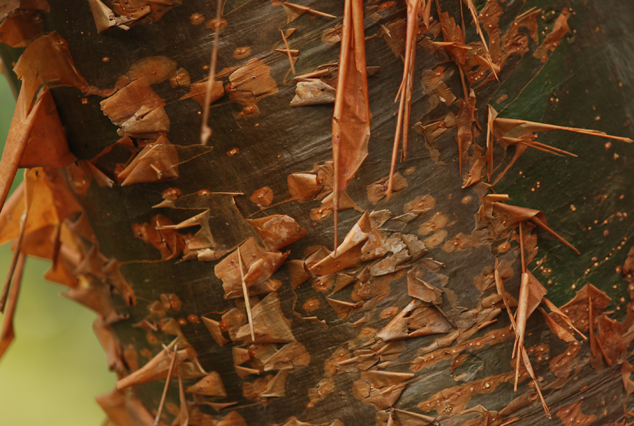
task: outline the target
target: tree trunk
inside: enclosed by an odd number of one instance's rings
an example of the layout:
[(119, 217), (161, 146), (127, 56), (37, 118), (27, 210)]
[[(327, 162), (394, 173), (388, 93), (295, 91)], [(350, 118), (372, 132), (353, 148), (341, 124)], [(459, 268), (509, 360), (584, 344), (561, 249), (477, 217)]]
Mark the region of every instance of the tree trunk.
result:
[[(22, 86), (0, 173), (9, 187), (14, 166), (27, 166), (25, 190), (9, 197), (0, 216), (0, 241), (18, 240), (16, 252), (53, 259), (50, 280), (70, 286), (66, 296), (97, 311), (95, 330), (119, 379), (115, 390), (97, 399), (115, 426), (150, 425), (159, 410), (163, 425), (444, 425), (625, 424), (630, 411), (632, 316), (628, 301), (633, 202), (629, 192), (632, 148), (623, 137), (631, 135), (633, 37), (628, 32), (634, 4), (619, 1), (575, 2), (571, 0), (479, 1), (364, 2), (365, 59), (358, 31), (360, 2), (325, 2), (227, 1), (217, 22), (215, 7), (205, 0), (53, 3), (15, 1), (1, 5), (3, 54), (7, 64), (15, 60)], [(213, 132), (207, 146), (199, 143), (214, 32), (219, 29), (218, 61), (208, 122)], [(405, 161), (397, 162), (393, 180), (389, 178), (399, 107), (397, 93), (403, 94)], [(407, 86), (400, 92), (404, 63), (412, 63), (411, 122), (407, 124)], [(371, 138), (365, 155), (364, 75), (367, 71)], [(419, 22), (415, 43), (407, 44), (407, 20)], [(483, 46), (469, 6), (476, 8), (487, 45)], [(8, 324), (18, 283), (14, 279), (4, 321)], [(620, 137), (541, 125), (536, 123), (596, 130)], [(3, 327), (2, 352), (13, 337), (9, 325)], [(338, 236), (332, 222), (338, 199)]]

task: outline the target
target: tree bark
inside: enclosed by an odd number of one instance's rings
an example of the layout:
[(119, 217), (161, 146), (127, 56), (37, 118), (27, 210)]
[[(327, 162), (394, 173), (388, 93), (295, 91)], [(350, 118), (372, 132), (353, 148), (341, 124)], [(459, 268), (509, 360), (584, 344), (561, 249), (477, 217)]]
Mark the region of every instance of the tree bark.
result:
[[(53, 279), (70, 286), (67, 296), (98, 311), (95, 328), (120, 379), (115, 391), (97, 398), (115, 426), (152, 424), (169, 378), (162, 424), (216, 425), (444, 425), (625, 424), (630, 402), (631, 280), (628, 252), (634, 227), (631, 195), (632, 146), (619, 141), (563, 131), (539, 133), (539, 142), (579, 155), (570, 157), (534, 149), (534, 134), (545, 129), (511, 119), (596, 130), (623, 137), (631, 135), (633, 37), (628, 32), (634, 4), (614, 1), (584, 2), (553, 0), (476, 2), (490, 53), (490, 64), (466, 2), (441, 0), (431, 5), (431, 23), (416, 37), (408, 160), (397, 163), (392, 197), (385, 196), (399, 103), (394, 103), (403, 75), (407, 10), (405, 2), (365, 2), (365, 43), (371, 126), (368, 154), (339, 201), (339, 249), (334, 253), (332, 106), (337, 88), (343, 2), (302, 3), (309, 11), (286, 2), (227, 1), (219, 24), (210, 1), (138, 2), (147, 8), (124, 10), (104, 1), (116, 17), (102, 22), (98, 1), (51, 4), (48, 13), (21, 5), (5, 22), (25, 14), (44, 26), (22, 54), (22, 94), (43, 84), (49, 87), (73, 160), (57, 168), (38, 163), (27, 173), (27, 209), (22, 252), (54, 259)], [(536, 380), (520, 365), (517, 392), (512, 391), (519, 351), (513, 359), (515, 334), (499, 286), (502, 282), (512, 309), (523, 302), (519, 283), (531, 272), (547, 291), (546, 298), (563, 310), (534, 311), (526, 323), (525, 346)], [(205, 83), (215, 29), (222, 28), (209, 124), (213, 132), (207, 147), (199, 145)], [(0, 237), (17, 238), (23, 198), (15, 194), (3, 207)], [(323, 76), (304, 81), (321, 88), (308, 100), (325, 104), (291, 107), (302, 84), (293, 80), (289, 59), (298, 75), (324, 70)], [(459, 35), (463, 17), (468, 48), (451, 38), (437, 8), (455, 20)], [(31, 214), (46, 202), (46, 193), (56, 220)], [(29, 139), (38, 143), (53, 137), (35, 135), (45, 119), (37, 119)], [(63, 57), (66, 65), (64, 79), (50, 78)], [(540, 388), (553, 420), (548, 420), (535, 388)], [(58, 47), (35, 52), (47, 37)], [(565, 323), (564, 313), (588, 340), (584, 340)], [(3, 47), (6, 64), (20, 52)], [(298, 55), (288, 52), (280, 30)], [(527, 265), (523, 269), (520, 231)]]

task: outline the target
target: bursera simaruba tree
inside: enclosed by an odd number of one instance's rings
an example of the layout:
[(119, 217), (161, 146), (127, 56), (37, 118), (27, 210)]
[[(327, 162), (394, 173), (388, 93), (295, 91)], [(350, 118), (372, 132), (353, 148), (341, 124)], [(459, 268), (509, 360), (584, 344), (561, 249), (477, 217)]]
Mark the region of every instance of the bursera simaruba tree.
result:
[[(97, 312), (94, 329), (119, 380), (114, 390), (97, 398), (112, 425), (403, 425), (624, 425), (630, 415), (633, 386), (630, 345), (634, 337), (629, 292), (634, 255), (627, 257), (632, 233), (631, 169), (632, 37), (628, 32), (634, 5), (613, 1), (579, 3), (572, 0), (480, 1), (439, 0), (310, 2), (233, 0), (221, 3), (193, 0), (76, 1), (14, 0), (0, 3), (2, 54), (20, 91), (11, 130), (0, 165), (0, 242), (14, 241), (14, 259), (0, 301), (4, 313), (0, 355), (14, 339), (12, 322), (25, 255), (52, 259), (46, 278), (69, 287), (62, 295)], [(7, 199), (17, 168), (25, 168), (24, 184)]]

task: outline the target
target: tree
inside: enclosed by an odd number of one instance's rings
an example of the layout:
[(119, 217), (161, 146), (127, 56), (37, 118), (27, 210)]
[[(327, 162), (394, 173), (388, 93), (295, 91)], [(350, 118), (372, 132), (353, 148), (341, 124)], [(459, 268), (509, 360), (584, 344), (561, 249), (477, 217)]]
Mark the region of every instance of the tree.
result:
[[(2, 209), (2, 240), (17, 238), (14, 279), (8, 279), (2, 350), (12, 341), (10, 319), (25, 254), (53, 259), (47, 278), (70, 286), (66, 296), (97, 311), (96, 332), (119, 379), (117, 389), (97, 399), (115, 425), (151, 425), (157, 415), (166, 424), (215, 425), (322, 424), (326, 425), (543, 424), (548, 416), (564, 424), (624, 424), (629, 416), (631, 309), (625, 298), (632, 265), (627, 253), (632, 226), (628, 188), (631, 87), (628, 21), (634, 6), (614, 1), (580, 5), (572, 1), (487, 2), (429, 1), (346, 3), (226, 2), (218, 19), (208, 2), (149, 1), (107, 2), (93, 0), (64, 7), (17, 0), (4, 4), (1, 41), (24, 50), (13, 69), (22, 85), (0, 172), (6, 190), (18, 165), (28, 167), (24, 189), (11, 197)], [(200, 144), (201, 120), (209, 103), (210, 143)], [(219, 36), (217, 69), (207, 66), (215, 35)], [(4, 58), (16, 57), (20, 51), (5, 49)]]

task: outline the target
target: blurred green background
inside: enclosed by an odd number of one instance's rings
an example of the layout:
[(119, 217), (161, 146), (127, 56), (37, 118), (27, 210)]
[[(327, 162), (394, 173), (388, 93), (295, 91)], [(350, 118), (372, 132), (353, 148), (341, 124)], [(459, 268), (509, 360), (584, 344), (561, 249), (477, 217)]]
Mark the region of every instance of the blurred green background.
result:
[[(16, 338), (0, 363), (0, 425), (23, 426), (99, 426), (106, 417), (94, 400), (95, 396), (112, 388), (116, 380), (115, 374), (107, 371), (105, 355), (92, 331), (92, 323), (96, 315), (87, 309), (58, 295), (66, 288), (44, 281), (43, 276), (51, 262), (28, 258), (21, 291), (14, 320)], [(15, 100), (5, 77), (0, 75), (0, 145), (4, 146), (15, 105)], [(7, 274), (12, 254), (8, 245), (0, 247), (0, 286)]]

